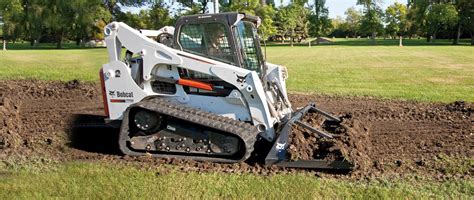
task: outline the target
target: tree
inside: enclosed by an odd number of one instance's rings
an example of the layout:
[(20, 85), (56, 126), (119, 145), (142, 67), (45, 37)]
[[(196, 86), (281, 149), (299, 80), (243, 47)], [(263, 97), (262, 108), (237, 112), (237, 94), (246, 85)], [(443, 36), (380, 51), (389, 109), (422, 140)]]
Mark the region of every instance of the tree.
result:
[(292, 37), (291, 38), (290, 41), (292, 47), (293, 45), (293, 33), (296, 27), (296, 15), (290, 8), (290, 6), (284, 6), (286, 7), (281, 7), (277, 12), (275, 16), (275, 22), (274, 24), (277, 28), (277, 34), (282, 36), (284, 38), (288, 36)]
[(458, 13), (454, 5), (450, 4), (440, 3), (442, 4), (436, 4), (432, 5), (427, 16), (427, 31), (430, 35), (432, 38), (432, 42), (436, 41), (437, 33), (442, 30), (445, 30), (453, 26), (457, 23), (459, 19), (458, 17)]
[(144, 10), (140, 10), (140, 12), (136, 14), (129, 12), (122, 13), (117, 16), (117, 20), (123, 22), (132, 27), (139, 29), (146, 29), (147, 27), (146, 19), (148, 15), (148, 11)]
[(276, 15), (272, 5), (261, 5), (260, 0), (232, 0), (228, 8), (223, 10), (228, 10), (232, 11), (243, 12), (247, 14), (259, 16), (261, 18), (262, 22), (259, 28), (259, 36), (265, 40), (270, 36), (276, 34), (276, 29), (273, 22), (273, 16)]
[(406, 33), (407, 29), (407, 7), (404, 5), (397, 2), (394, 3), (394, 4), (388, 7), (387, 8), (385, 12), (385, 22), (387, 23), (386, 28), (388, 34), (392, 35), (398, 35), (400, 40), (400, 41), (399, 45), (402, 46), (403, 36)]
[[(432, 38), (437, 38), (438, 32), (445, 31), (453, 32), (450, 30), (455, 30), (456, 33), (452, 44), (457, 44), (463, 30), (470, 33), (472, 17), (474, 10), (474, 2), (471, 0), (409, 0), (410, 10), (414, 10), (414, 14), (409, 13), (409, 19), (414, 22), (411, 27), (412, 30), (416, 28), (426, 36), (428, 42), (430, 42)], [(457, 16), (455, 17), (454, 15), (455, 11)], [(413, 17), (416, 20), (412, 20)], [(457, 17), (457, 20), (454, 19)]]
[[(326, 33), (328, 29), (331, 25), (331, 21), (329, 20), (327, 7), (325, 7), (325, 0), (314, 0), (314, 11), (310, 17), (310, 33), (317, 37), (316, 41), (319, 46), (320, 42), (320, 39), (321, 35)], [(309, 45), (312, 44), (310, 40)]]
[(262, 20), (262, 24), (259, 28), (259, 34), (263, 40), (267, 40), (268, 38), (276, 33), (276, 28), (273, 24), (273, 17), (276, 13), (274, 8), (273, 5), (269, 5), (267, 4), (256, 9), (255, 15), (259, 16)]
[(293, 0), (293, 3), (291, 7), (293, 13), (296, 18), (296, 26), (293, 32), (294, 35), (292, 39), (292, 43), (296, 39), (300, 42), (304, 39), (308, 37), (309, 37), (309, 30), (310, 26), (309, 17), (311, 13), (310, 9), (304, 6), (304, 4), (308, 2), (305, 0)]
[(474, 45), (474, 1), (473, 3), (472, 1), (467, 4), (466, 8), (461, 11), (462, 12), (464, 12), (460, 15), (462, 16), (460, 21), (461, 21), (462, 26), (468, 31), (471, 37), (471, 45)]
[(176, 19), (180, 17), (180, 16), (187, 15), (199, 14), (202, 13), (202, 6), (199, 4), (192, 4), (191, 7), (185, 7), (180, 9), (178, 13), (175, 17)]
[(458, 12), (459, 20), (457, 26), (457, 30), (455, 38), (453, 41), (453, 44), (458, 44), (460, 37), (462, 33), (463, 29), (470, 33), (471, 37), (471, 45), (474, 45), (474, 39), (473, 35), (474, 27), (474, 21), (473, 23), (474, 17), (474, 1), (470, 0), (456, 0), (456, 5), (455, 3)]
[[(145, 0), (103, 0), (103, 4), (104, 6), (109, 12), (112, 16), (113, 21), (114, 20), (117, 20), (117, 17), (123, 13), (120, 8), (120, 6), (136, 7), (140, 7), (148, 4), (153, 2), (155, 1)], [(162, 1), (160, 0), (154, 0), (160, 2)]]
[(370, 35), (372, 43), (373, 44), (375, 44), (375, 38), (377, 34), (377, 32), (380, 32), (383, 28), (381, 17), (382, 16), (382, 12), (378, 3), (382, 1), (380, 0), (357, 0), (357, 4), (359, 5), (363, 5), (364, 7), (364, 14), (362, 19), (361, 28), (362, 31)]
[(362, 19), (362, 15), (361, 11), (355, 9), (355, 7), (350, 7), (345, 11), (346, 19), (345, 18), (346, 25), (352, 37), (357, 37), (359, 33), (361, 23)]
[(38, 46), (40, 40), (42, 36), (45, 31), (44, 19), (48, 8), (46, 5), (41, 3), (41, 0), (23, 0), (24, 14), (24, 26), (26, 35), (24, 36), (26, 40), (30, 41), (31, 46)]
[(429, 9), (433, 1), (429, 0), (410, 0), (409, 2), (409, 6), (411, 11), (409, 20), (413, 22), (414, 25), (412, 27), (410, 31), (413, 32), (417, 32), (421, 35), (426, 36), (427, 42), (430, 42), (431, 38), (427, 30), (426, 26), (427, 20), (426, 20), (428, 12), (428, 7)]
[(422, 34), (421, 29), (423, 21), (419, 19), (418, 14), (417, 8), (412, 5), (414, 4), (408, 4), (407, 8), (406, 21), (406, 34), (408, 35), (409, 39), (416, 35), (420, 35)]
[(105, 39), (104, 28), (107, 24), (102, 20), (98, 20), (94, 25), (94, 30), (91, 35), (92, 35), (91, 37), (95, 39), (101, 40)]
[(54, 37), (58, 48), (62, 48), (63, 41), (67, 35), (69, 33), (73, 31), (73, 26), (71, 26), (74, 22), (75, 15), (74, 13), (74, 9), (71, 3), (59, 0), (47, 0), (43, 1), (39, 1), (42, 6), (49, 7), (45, 11), (44, 23), (46, 28), (47, 28), (50, 35)]
[(292, 47), (295, 40), (296, 39), (300, 41), (308, 36), (309, 30), (309, 22), (308, 17), (311, 11), (303, 6), (303, 2), (295, 2), (284, 7), (280, 7), (277, 12), (274, 19), (275, 23), (274, 24), (277, 28), (277, 34), (285, 38), (286, 37), (290, 37), (290, 43)]
[(331, 19), (331, 27), (330, 33), (329, 35), (333, 37), (345, 37), (350, 35), (350, 31), (349, 25), (341, 16), (337, 16), (335, 19)]
[(2, 12), (3, 28), (2, 26), (3, 38), (3, 50), (6, 50), (6, 45), (9, 39), (10, 40), (16, 40), (20, 35), (22, 31), (23, 8), (23, 7), (20, 0), (0, 0), (0, 9)]
[(181, 10), (187, 10), (183, 13), (180, 12), (180, 14), (184, 15), (197, 14), (202, 14), (207, 13), (207, 7), (208, 1), (206, 0), (199, 0), (196, 2), (192, 0), (177, 0), (178, 3), (185, 8)]
[(110, 21), (111, 17), (112, 17), (110, 13), (104, 7), (101, 0), (72, 0), (70, 2), (72, 9), (74, 13), (73, 20), (73, 25), (72, 30), (74, 34), (73, 36), (76, 40), (77, 44), (81, 44), (83, 47), (86, 41), (92, 38), (94, 30), (97, 30), (96, 24), (100, 21)]
[(158, 3), (153, 5), (149, 11), (148, 21), (147, 24), (147, 28), (152, 29), (157, 29), (161, 28), (165, 26), (171, 25), (173, 24), (173, 20), (166, 5), (161, 3)]

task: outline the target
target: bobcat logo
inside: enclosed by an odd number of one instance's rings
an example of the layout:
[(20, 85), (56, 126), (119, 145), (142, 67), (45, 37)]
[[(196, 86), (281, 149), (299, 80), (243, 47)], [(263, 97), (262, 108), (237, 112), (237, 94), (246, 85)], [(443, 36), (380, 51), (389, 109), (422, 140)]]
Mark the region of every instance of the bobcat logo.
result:
[(245, 80), (247, 76), (246, 74), (246, 76), (242, 76), (236, 75), (237, 76), (237, 80), (236, 81), (240, 83), (243, 83), (247, 81)]
[(109, 95), (113, 97), (115, 97), (115, 91), (109, 91)]
[(120, 78), (121, 76), (121, 71), (120, 70), (116, 70), (115, 72), (115, 76), (116, 78)]
[(285, 147), (286, 143), (278, 143), (277, 141), (276, 148), (278, 150), (283, 150)]

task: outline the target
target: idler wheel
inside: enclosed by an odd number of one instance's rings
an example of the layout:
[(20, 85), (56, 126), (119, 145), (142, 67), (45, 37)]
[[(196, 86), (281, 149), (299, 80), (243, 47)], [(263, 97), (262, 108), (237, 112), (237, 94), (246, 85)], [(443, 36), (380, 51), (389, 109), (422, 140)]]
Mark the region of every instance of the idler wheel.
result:
[(157, 131), (161, 126), (162, 122), (163, 121), (161, 116), (156, 113), (150, 111), (144, 110), (140, 110), (134, 114), (134, 122), (137, 128), (147, 133), (153, 133)]

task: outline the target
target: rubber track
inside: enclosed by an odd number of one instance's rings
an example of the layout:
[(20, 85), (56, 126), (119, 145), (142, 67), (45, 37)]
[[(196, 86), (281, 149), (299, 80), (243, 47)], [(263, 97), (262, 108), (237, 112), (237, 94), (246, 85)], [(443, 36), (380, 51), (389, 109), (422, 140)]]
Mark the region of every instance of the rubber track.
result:
[(208, 156), (201, 156), (191, 155), (187, 156), (183, 155), (161, 154), (153, 154), (151, 156), (167, 158), (184, 158), (202, 161), (220, 162), (231, 163), (244, 161), (249, 158), (254, 149), (254, 145), (258, 132), (256, 128), (251, 124), (235, 120), (186, 106), (176, 104), (160, 98), (148, 98), (129, 107), (124, 114), (119, 140), (120, 148), (124, 154), (138, 156), (147, 154), (147, 153), (132, 151), (126, 146), (126, 142), (129, 138), (128, 114), (131, 108), (135, 107), (139, 107), (187, 121), (198, 124), (225, 132), (229, 134), (233, 134), (241, 139), (245, 145), (245, 154), (240, 159), (229, 159), (212, 157), (212, 154)]

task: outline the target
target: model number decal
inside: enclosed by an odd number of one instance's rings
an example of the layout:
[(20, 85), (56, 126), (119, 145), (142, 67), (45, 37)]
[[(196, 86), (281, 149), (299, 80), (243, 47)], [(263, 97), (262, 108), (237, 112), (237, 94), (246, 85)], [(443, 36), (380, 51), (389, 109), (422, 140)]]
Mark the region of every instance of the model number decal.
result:
[(135, 101), (132, 99), (111, 99), (110, 102), (113, 103), (132, 103)]

